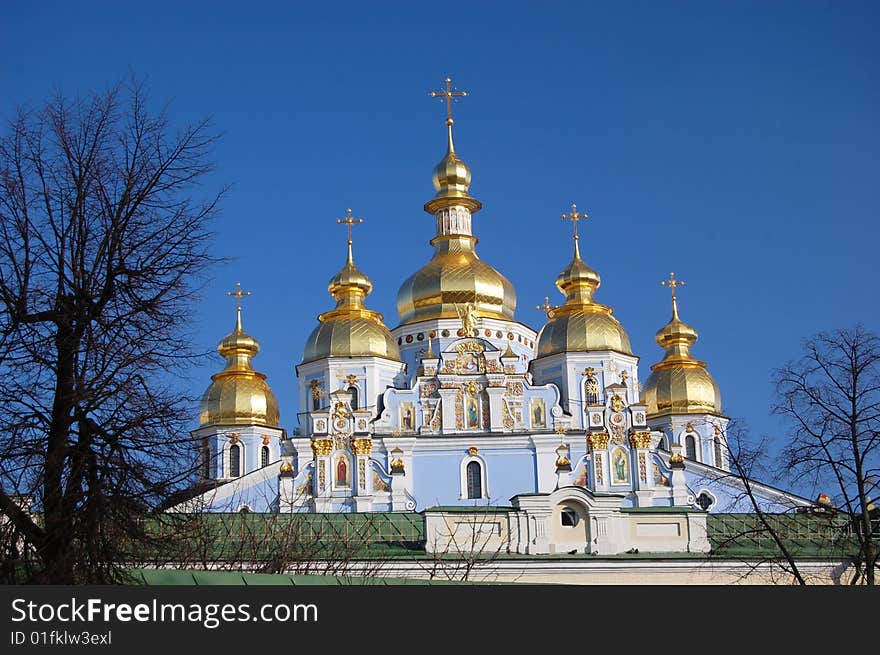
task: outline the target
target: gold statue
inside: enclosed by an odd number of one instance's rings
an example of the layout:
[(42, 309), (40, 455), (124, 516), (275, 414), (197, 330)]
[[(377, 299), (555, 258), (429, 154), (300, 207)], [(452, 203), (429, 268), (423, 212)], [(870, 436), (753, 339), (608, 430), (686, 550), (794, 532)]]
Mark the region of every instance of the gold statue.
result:
[(477, 312), (475, 303), (468, 302), (463, 305), (456, 304), (456, 309), (462, 323), (462, 329), (465, 337), (473, 337), (477, 336)]

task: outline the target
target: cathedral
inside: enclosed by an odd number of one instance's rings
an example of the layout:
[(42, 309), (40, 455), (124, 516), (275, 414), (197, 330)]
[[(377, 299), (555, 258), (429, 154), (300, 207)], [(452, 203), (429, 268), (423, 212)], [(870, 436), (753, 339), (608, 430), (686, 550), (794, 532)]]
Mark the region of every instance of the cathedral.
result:
[[(581, 256), (577, 222), (588, 217), (574, 206), (562, 216), (574, 226), (569, 259), (555, 281), (565, 301), (557, 307), (545, 301), (546, 322), (536, 330), (516, 319), (517, 297), (512, 283), (477, 254), (480, 201), (470, 194), (472, 173), (454, 146), (451, 102), (460, 95), (446, 79), (445, 89), (431, 94), (446, 101), (446, 153), (433, 170), (434, 195), (423, 206), (437, 227), (423, 266), (402, 282), (397, 294), (397, 326), (389, 328), (383, 316), (367, 306), (374, 284), (357, 266), (351, 227), (360, 222), (349, 209), (341, 220), (348, 233), (344, 264), (329, 280), (328, 292), (335, 304), (319, 315), (297, 366), (300, 424), (285, 426), (271, 388), (253, 361), (260, 349), (257, 339), (244, 330), (241, 287), (230, 293), (238, 301), (235, 328), (217, 347), (226, 363), (202, 396), (198, 428), (191, 434), (200, 446), (204, 492), (176, 509), (184, 511), (198, 501), (210, 511), (308, 513), (425, 512), (429, 534), (437, 536), (452, 512), (461, 515), (491, 508), (504, 515), (500, 528), (514, 553), (568, 552), (615, 553), (634, 546), (645, 550), (706, 551), (706, 513), (749, 509), (741, 503), (742, 484), (730, 471), (721, 393), (707, 366), (692, 353), (699, 333), (681, 318), (675, 274), (662, 283), (671, 290), (671, 317), (655, 334), (662, 352), (642, 354), (653, 366), (642, 372), (625, 329), (599, 292), (601, 277)], [(769, 506), (783, 509), (807, 501), (755, 482), (755, 490)]]

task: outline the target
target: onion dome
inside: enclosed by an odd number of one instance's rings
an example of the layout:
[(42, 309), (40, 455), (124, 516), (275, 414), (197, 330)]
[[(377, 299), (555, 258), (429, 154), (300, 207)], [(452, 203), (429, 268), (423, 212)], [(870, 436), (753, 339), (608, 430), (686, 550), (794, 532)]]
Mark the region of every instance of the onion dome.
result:
[(599, 274), (582, 260), (579, 249), (579, 240), (575, 222), (588, 216), (577, 212), (576, 206), (572, 205), (573, 213), (562, 217), (575, 220), (574, 256), (571, 262), (557, 277), (556, 285), (567, 300), (562, 306), (548, 309), (548, 320), (539, 334), (537, 344), (537, 357), (544, 357), (564, 352), (613, 351), (632, 355), (629, 337), (620, 322), (613, 316), (613, 308), (594, 302), (593, 295), (602, 283)]
[[(338, 302), (335, 308), (318, 316), (319, 323), (307, 339), (303, 355), (303, 363), (330, 357), (380, 357), (401, 362), (399, 347), (383, 321), (383, 315), (364, 307), (364, 299), (372, 291), (373, 285), (369, 278), (354, 265), (351, 240), (349, 236), (347, 258), (343, 268), (329, 281), (328, 292)], [(348, 210), (346, 218), (339, 221), (351, 225), (359, 219), (351, 219), (351, 210)]]
[[(721, 414), (721, 396), (718, 386), (706, 368), (706, 363), (691, 357), (690, 348), (698, 340), (696, 329), (680, 320), (673, 285), (672, 308), (672, 319), (656, 333), (657, 343), (666, 350), (663, 360), (652, 366), (652, 373), (643, 388), (642, 402), (647, 405), (648, 416), (674, 414)], [(674, 285), (682, 284), (673, 276)]]
[(238, 297), (237, 317), (234, 331), (222, 339), (217, 350), (226, 360), (226, 367), (220, 372), (213, 375), (211, 384), (203, 394), (200, 405), (200, 427), (215, 425), (259, 425), (271, 427), (279, 427), (279, 408), (274, 394), (266, 381), (266, 376), (254, 370), (250, 361), (259, 351), (259, 344), (254, 338), (245, 332), (242, 327), (240, 298), (250, 293), (240, 291), (239, 284), (237, 290), (229, 294)]
[[(458, 318), (457, 305), (473, 303), (479, 316), (507, 320), (513, 320), (516, 303), (516, 295), (512, 284), (499, 272), (479, 258), (474, 248), (478, 240), (472, 233), (472, 214), (482, 209), (481, 203), (470, 195), (471, 171), (455, 151), (452, 132), (453, 120), (449, 114), (446, 121), (448, 137), (446, 154), (434, 169), (432, 178), (436, 194), (424, 207), (426, 212), (436, 217), (436, 236), (430, 241), (435, 250), (432, 259), (403, 283), (398, 292), (397, 305), (402, 324), (440, 318)], [(447, 77), (447, 90), (433, 95), (449, 99), (459, 94), (451, 91)]]

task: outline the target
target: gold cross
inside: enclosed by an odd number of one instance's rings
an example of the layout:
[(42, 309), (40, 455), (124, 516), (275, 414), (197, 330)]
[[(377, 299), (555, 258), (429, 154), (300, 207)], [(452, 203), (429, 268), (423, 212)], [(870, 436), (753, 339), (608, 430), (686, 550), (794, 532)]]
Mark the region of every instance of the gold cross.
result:
[(570, 214), (562, 214), (562, 218), (565, 220), (572, 220), (574, 227), (574, 240), (578, 241), (578, 235), (577, 222), (580, 220), (585, 220), (591, 217), (586, 213), (578, 213), (576, 204), (572, 203), (571, 207), (572, 211)]
[(352, 226), (355, 224), (363, 223), (364, 219), (352, 217), (352, 211), (349, 207), (346, 211), (346, 215), (345, 218), (335, 220), (339, 224), (345, 224), (347, 228), (348, 244), (352, 245)]
[(627, 383), (628, 375), (629, 377), (628, 371), (625, 370), (620, 373), (620, 376), (622, 384), (626, 385)]
[(680, 280), (676, 280), (674, 272), (670, 272), (670, 279), (668, 280), (661, 281), (661, 285), (670, 287), (673, 300), (676, 296), (675, 291), (676, 287), (682, 286), (686, 283)]
[(236, 282), (236, 289), (233, 291), (226, 292), (227, 296), (236, 298), (237, 305), (237, 309), (240, 313), (241, 307), (241, 301), (243, 297), (253, 295), (248, 291), (242, 291), (241, 287), (240, 282)]
[(447, 76), (445, 80), (446, 89), (438, 92), (434, 90), (428, 94), (433, 98), (441, 98), (441, 101), (445, 101), (447, 105), (447, 124), (451, 125), (453, 122), (451, 111), (451, 106), (453, 102), (457, 102), (457, 98), (461, 97), (465, 97), (469, 95), (467, 92), (461, 91), (454, 91), (455, 87), (451, 86), (451, 78)]
[(536, 306), (536, 310), (543, 310), (549, 315), (549, 311), (558, 307), (549, 303), (549, 297), (545, 295), (545, 301), (543, 305)]

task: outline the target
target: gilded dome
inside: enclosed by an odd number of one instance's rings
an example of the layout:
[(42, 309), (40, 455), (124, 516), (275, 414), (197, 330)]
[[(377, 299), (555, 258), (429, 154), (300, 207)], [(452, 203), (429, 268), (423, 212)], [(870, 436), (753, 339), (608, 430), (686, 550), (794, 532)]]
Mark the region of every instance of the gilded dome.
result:
[(320, 322), (308, 337), (303, 355), (303, 363), (330, 357), (340, 357), (373, 356), (400, 361), (399, 347), (387, 327), (382, 322), (382, 316), (377, 314), (375, 318), (369, 317), (365, 318), (354, 316), (341, 317)]
[(337, 307), (318, 316), (319, 323), (308, 337), (303, 354), (303, 363), (330, 357), (352, 357), (367, 356), (380, 357), (401, 362), (399, 347), (383, 321), (382, 314), (365, 308), (363, 301), (373, 288), (372, 281), (353, 264), (352, 243), (349, 239), (347, 260), (344, 266), (329, 282), (328, 291), (337, 302)]
[(705, 367), (698, 366), (677, 366), (653, 371), (645, 384), (642, 402), (647, 405), (648, 415), (677, 414), (716, 414), (721, 412), (721, 398), (718, 386)]
[(397, 306), (402, 324), (437, 318), (458, 318), (456, 304), (474, 303), (479, 316), (513, 320), (517, 297), (510, 281), (492, 267), (479, 259), (473, 247), (476, 240), (473, 236), (451, 235), (434, 239), (435, 253), (431, 260), (402, 284), (397, 297)]
[(403, 283), (398, 292), (397, 303), (401, 324), (440, 318), (458, 318), (457, 305), (473, 303), (479, 316), (507, 320), (513, 320), (516, 303), (516, 295), (512, 284), (499, 272), (479, 258), (475, 250), (478, 239), (471, 234), (472, 214), (481, 208), (481, 203), (469, 195), (471, 171), (455, 152), (452, 135), (452, 121), (450, 117), (447, 121), (448, 139), (447, 153), (433, 171), (433, 183), (436, 193), (434, 198), (424, 205), (425, 211), (435, 216), (437, 223), (437, 233), (431, 244), (436, 249), (432, 259)]
[(201, 398), (199, 422), (201, 427), (213, 425), (262, 425), (272, 427), (279, 427), (279, 411), (277, 401), (263, 374), (254, 370), (250, 361), (259, 351), (259, 344), (253, 337), (243, 331), (241, 321), (241, 309), (239, 305), (235, 330), (220, 342), (218, 351), (227, 361), (226, 367), (220, 372), (212, 376), (212, 382)]
[(676, 298), (673, 294), (673, 310), (672, 319), (656, 333), (656, 340), (666, 351), (664, 359), (652, 367), (652, 372), (643, 389), (642, 402), (646, 404), (649, 416), (669, 414), (719, 414), (722, 410), (720, 390), (704, 363), (692, 357), (690, 348), (698, 338), (696, 330), (679, 319)]
[(548, 311), (548, 319), (538, 336), (536, 357), (543, 357), (565, 352), (581, 352), (609, 350), (631, 355), (632, 351), (629, 337), (620, 322), (614, 317), (612, 308), (596, 303), (592, 296), (602, 282), (599, 274), (581, 259), (577, 235), (575, 235), (573, 261), (557, 276), (556, 285), (566, 297), (566, 304)]

